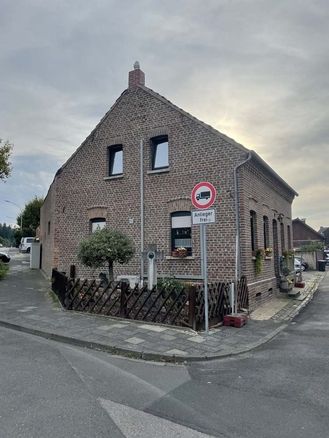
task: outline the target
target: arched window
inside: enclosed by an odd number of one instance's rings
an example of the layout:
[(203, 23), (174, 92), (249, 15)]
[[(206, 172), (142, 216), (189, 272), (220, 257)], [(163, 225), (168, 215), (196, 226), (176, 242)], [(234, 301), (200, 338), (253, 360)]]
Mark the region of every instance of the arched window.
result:
[(287, 230), (288, 246), (289, 251), (292, 247), (291, 238), (291, 230), (290, 225), (287, 225)]
[(174, 251), (178, 248), (186, 248), (188, 257), (192, 255), (192, 248), (191, 225), (191, 211), (179, 211), (171, 214), (171, 251)]
[(250, 229), (251, 243), (251, 247), (252, 251), (256, 251), (257, 243), (257, 229), (256, 216), (256, 212), (252, 210), (250, 212)]
[(282, 253), (285, 249), (285, 240), (284, 229), (284, 225), (282, 221), (280, 224), (280, 229), (281, 245), (281, 251)]
[(264, 249), (265, 249), (270, 247), (269, 234), (269, 221), (267, 216), (263, 216), (263, 231)]

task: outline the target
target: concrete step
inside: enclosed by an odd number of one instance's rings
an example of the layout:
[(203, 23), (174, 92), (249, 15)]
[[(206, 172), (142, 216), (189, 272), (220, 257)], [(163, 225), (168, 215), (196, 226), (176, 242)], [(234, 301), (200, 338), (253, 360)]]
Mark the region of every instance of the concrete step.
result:
[(288, 292), (288, 296), (291, 298), (297, 298), (300, 294), (300, 290), (296, 288), (294, 288)]

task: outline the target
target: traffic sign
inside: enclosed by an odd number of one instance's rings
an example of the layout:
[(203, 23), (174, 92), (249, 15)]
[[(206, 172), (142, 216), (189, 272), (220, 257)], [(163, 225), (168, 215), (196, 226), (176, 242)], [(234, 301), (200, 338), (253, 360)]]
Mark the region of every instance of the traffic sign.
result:
[(215, 201), (216, 197), (216, 190), (214, 186), (210, 183), (205, 181), (197, 184), (193, 189), (191, 195), (191, 199), (193, 206), (199, 209), (207, 209), (213, 205)]
[(196, 211), (192, 211), (192, 223), (193, 225), (210, 223), (214, 223), (215, 221), (215, 210), (213, 209), (206, 209), (208, 210)]

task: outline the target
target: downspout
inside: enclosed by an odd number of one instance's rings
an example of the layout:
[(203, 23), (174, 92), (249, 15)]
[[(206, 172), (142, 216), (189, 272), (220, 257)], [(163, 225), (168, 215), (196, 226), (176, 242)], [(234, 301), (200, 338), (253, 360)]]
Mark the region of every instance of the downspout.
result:
[[(238, 187), (238, 183), (237, 172), (240, 167), (250, 161), (252, 157), (252, 153), (253, 152), (249, 151), (246, 160), (238, 164), (234, 169), (234, 185), (235, 207), (235, 226), (236, 230), (235, 245), (235, 284), (237, 288), (238, 281), (241, 271), (241, 267), (240, 244), (240, 221), (239, 208)], [(235, 305), (236, 307), (237, 294), (235, 294)]]
[(141, 138), (140, 143), (140, 258), (141, 256), (140, 263), (140, 279), (141, 287), (143, 286), (144, 276), (144, 188), (143, 165), (143, 141)]

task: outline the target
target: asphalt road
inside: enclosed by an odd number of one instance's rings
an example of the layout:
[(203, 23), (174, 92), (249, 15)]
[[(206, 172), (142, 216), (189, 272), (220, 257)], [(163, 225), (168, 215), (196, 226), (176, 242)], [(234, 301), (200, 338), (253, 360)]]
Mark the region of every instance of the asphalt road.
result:
[(77, 348), (2, 328), (0, 330), (0, 438), (89, 437), (178, 437), (189, 438), (210, 436), (249, 438), (300, 438), (324, 438), (328, 437), (329, 375), (328, 345), (329, 333), (329, 274), (310, 304), (289, 327), (276, 338), (258, 350), (242, 356), (218, 361), (197, 363), (187, 366), (162, 365), (117, 358), (105, 353)]

